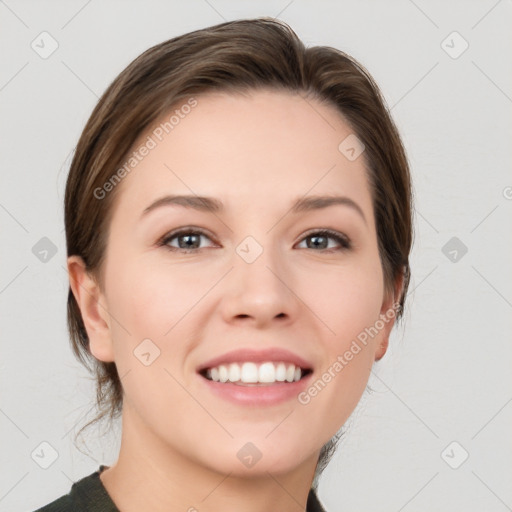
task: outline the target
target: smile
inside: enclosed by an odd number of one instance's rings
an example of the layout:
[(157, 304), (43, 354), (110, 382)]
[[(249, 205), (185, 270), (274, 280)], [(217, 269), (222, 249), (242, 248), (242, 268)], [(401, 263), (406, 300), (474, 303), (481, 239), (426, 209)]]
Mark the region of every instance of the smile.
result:
[(240, 385), (271, 385), (277, 383), (288, 383), (297, 382), (312, 371), (290, 363), (266, 361), (261, 363), (249, 362), (230, 363), (225, 365), (223, 364), (202, 370), (200, 374), (207, 379), (215, 382), (226, 383), (234, 383)]

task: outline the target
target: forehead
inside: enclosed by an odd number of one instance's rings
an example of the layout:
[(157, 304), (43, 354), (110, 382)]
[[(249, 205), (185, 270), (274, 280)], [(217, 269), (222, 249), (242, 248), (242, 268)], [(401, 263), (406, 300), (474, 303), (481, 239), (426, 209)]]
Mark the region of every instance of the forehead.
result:
[(210, 93), (196, 96), (194, 108), (176, 107), (151, 126), (133, 146), (136, 153), (145, 145), (150, 148), (122, 181), (118, 207), (134, 209), (140, 212), (153, 200), (168, 193), (193, 194), (217, 197), (227, 204), (243, 203), (247, 208), (262, 202), (278, 205), (289, 196), (294, 199), (309, 194), (337, 193), (350, 196), (361, 204), (361, 208), (371, 209), (364, 156), (350, 161), (339, 148), (341, 142), (353, 134), (351, 127), (334, 107), (314, 99), (290, 92), (259, 90), (244, 94)]

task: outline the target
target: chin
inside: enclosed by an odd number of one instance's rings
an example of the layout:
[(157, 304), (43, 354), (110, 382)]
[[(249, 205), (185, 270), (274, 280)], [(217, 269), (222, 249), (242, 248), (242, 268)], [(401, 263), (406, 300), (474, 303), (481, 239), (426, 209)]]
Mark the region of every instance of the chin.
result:
[(300, 440), (295, 444), (282, 444), (278, 438), (272, 440), (261, 435), (259, 440), (253, 437), (254, 441), (249, 441), (247, 436), (243, 441), (232, 440), (223, 447), (218, 446), (214, 451), (210, 447), (211, 458), (203, 462), (217, 472), (243, 478), (263, 476), (268, 478), (268, 472), (273, 475), (289, 473), (310, 458), (314, 458), (316, 464), (318, 450), (312, 449), (309, 454)]

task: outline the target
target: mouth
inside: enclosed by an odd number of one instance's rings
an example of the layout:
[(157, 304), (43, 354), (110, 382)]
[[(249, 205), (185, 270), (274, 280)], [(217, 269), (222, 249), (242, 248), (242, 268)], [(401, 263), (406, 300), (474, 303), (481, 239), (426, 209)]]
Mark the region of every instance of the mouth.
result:
[(266, 407), (279, 406), (294, 400), (310, 384), (314, 374), (314, 366), (310, 361), (287, 349), (280, 347), (260, 347), (260, 349), (240, 348), (223, 354), (204, 362), (196, 368), (197, 375), (205, 385), (206, 391), (237, 406), (248, 407)]
[(260, 386), (270, 386), (297, 382), (305, 378), (312, 373), (312, 369), (308, 367), (304, 367), (287, 361), (264, 361), (259, 363), (251, 361), (240, 361), (203, 368), (198, 373), (204, 378), (210, 381), (251, 387)]

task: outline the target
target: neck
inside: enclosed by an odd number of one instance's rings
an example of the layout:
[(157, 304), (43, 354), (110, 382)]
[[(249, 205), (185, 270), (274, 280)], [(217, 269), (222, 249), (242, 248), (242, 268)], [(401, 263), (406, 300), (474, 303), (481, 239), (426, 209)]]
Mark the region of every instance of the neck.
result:
[(121, 448), (117, 462), (101, 473), (100, 479), (117, 507), (124, 512), (133, 512), (141, 510), (164, 511), (211, 512), (221, 510), (225, 512), (268, 512), (269, 506), (283, 512), (305, 511), (307, 500), (318, 458), (318, 451), (290, 471), (275, 473), (268, 471), (252, 472), (249, 476), (237, 473), (236, 469), (224, 473), (187, 457), (158, 438), (125, 403), (123, 408)]

